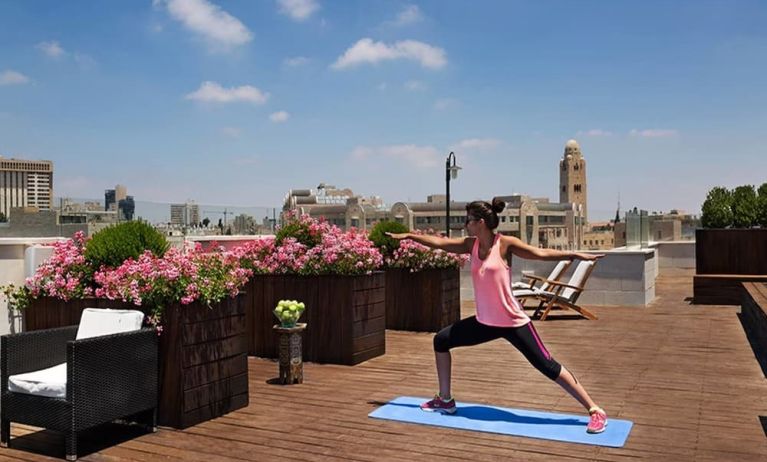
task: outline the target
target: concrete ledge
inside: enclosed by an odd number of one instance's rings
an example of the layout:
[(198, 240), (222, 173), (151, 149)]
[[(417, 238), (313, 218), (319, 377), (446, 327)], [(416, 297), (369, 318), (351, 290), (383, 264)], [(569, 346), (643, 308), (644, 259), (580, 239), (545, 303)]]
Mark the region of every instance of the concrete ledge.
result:
[[(656, 257), (657, 253), (655, 249), (631, 250), (618, 249), (600, 253), (605, 253), (605, 257), (600, 260), (586, 284), (586, 288), (578, 300), (580, 304), (598, 306), (602, 305), (623, 306), (645, 306), (653, 301), (655, 297), (655, 280), (657, 276), (657, 264)], [(539, 261), (525, 260), (514, 257), (512, 263), (512, 280), (516, 282), (522, 279), (522, 271), (530, 271), (534, 274), (546, 278), (557, 262), (555, 261)], [(567, 282), (576, 266), (573, 264), (561, 280)]]

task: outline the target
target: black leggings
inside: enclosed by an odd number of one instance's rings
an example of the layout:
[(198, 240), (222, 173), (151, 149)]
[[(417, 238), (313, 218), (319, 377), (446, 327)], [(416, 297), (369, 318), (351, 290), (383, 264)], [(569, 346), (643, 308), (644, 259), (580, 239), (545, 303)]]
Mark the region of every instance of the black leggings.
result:
[(451, 349), (457, 347), (476, 345), (500, 338), (504, 338), (517, 348), (535, 368), (552, 380), (559, 377), (562, 367), (558, 362), (556, 362), (544, 346), (531, 322), (521, 327), (498, 327), (485, 325), (478, 322), (475, 315), (461, 320), (443, 329), (434, 336), (434, 351), (439, 352), (447, 352)]

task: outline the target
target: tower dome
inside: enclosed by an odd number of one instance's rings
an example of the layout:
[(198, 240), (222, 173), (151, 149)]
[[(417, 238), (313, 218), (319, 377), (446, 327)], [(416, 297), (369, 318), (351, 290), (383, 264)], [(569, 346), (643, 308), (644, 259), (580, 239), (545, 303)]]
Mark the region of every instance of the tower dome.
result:
[(578, 143), (575, 139), (571, 139), (566, 142), (564, 153), (564, 158), (568, 159), (572, 159), (573, 157), (577, 158), (581, 157), (580, 147)]
[(566, 148), (571, 148), (578, 149), (580, 148), (578, 143), (575, 139), (571, 139), (566, 142)]

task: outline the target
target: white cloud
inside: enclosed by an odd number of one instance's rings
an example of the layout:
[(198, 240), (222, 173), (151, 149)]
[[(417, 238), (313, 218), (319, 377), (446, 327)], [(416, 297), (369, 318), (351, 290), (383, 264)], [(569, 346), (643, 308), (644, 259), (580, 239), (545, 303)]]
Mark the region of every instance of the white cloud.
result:
[(206, 0), (165, 0), (165, 4), (171, 17), (180, 22), (188, 29), (200, 35), (211, 44), (227, 49), (235, 46), (242, 45), (252, 40), (252, 34), (246, 26), (239, 20), (225, 11), (220, 7)]
[(247, 102), (255, 104), (262, 104), (266, 102), (270, 95), (253, 86), (247, 85), (237, 87), (225, 88), (216, 82), (204, 81), (197, 90), (186, 95), (185, 99), (195, 100), (203, 102), (220, 103)]
[(23, 74), (16, 71), (10, 70), (6, 70), (0, 73), (0, 86), (5, 85), (17, 85), (24, 84), (29, 82), (29, 78)]
[(236, 138), (240, 136), (241, 132), (240, 128), (234, 127), (224, 127), (221, 129), (221, 133), (227, 136), (234, 138)]
[(438, 159), (439, 155), (437, 149), (432, 146), (419, 146), (410, 144), (408, 145), (394, 145), (374, 147), (360, 146), (356, 147), (352, 152), (350, 157), (355, 160), (362, 161), (374, 159), (381, 157), (397, 161), (401, 161), (418, 168), (425, 168), (432, 167), (438, 164)]
[(307, 19), (321, 7), (316, 0), (278, 0), (279, 7), (281, 13), (290, 17), (296, 21), (303, 21)]
[(464, 139), (453, 145), (450, 149), (456, 151), (467, 151), (471, 152), (486, 151), (492, 150), (500, 146), (501, 142), (500, 140), (492, 138), (470, 138), (468, 139)]
[(375, 42), (369, 38), (362, 38), (340, 56), (331, 67), (338, 70), (349, 68), (365, 63), (376, 64), (380, 62), (401, 59), (416, 61), (423, 67), (431, 69), (439, 69), (447, 65), (446, 53), (443, 49), (421, 42), (413, 40), (400, 41), (390, 45), (383, 42)]
[(416, 5), (407, 5), (398, 15), (396, 19), (392, 23), (392, 25), (397, 26), (404, 26), (412, 24), (417, 23), (423, 20), (423, 16), (418, 6)]
[(600, 129), (591, 129), (586, 131), (578, 131), (576, 136), (599, 137), (606, 137), (614, 135), (612, 132)]
[(285, 122), (289, 119), (290, 115), (288, 112), (284, 111), (279, 111), (274, 113), (270, 114), (269, 119), (273, 122), (277, 123), (281, 123)]
[(88, 69), (92, 68), (96, 65), (96, 61), (90, 56), (86, 54), (75, 52), (73, 56), (74, 61), (83, 69)]
[(434, 109), (438, 111), (444, 111), (456, 106), (459, 102), (455, 99), (451, 98), (442, 98), (435, 101), (434, 105)]
[(283, 65), (290, 67), (299, 67), (308, 64), (310, 61), (310, 59), (302, 56), (297, 56), (299, 57), (287, 58), (283, 61)]
[(406, 82), (405, 82), (404, 86), (407, 90), (412, 91), (418, 91), (425, 90), (427, 85), (420, 81), (416, 80), (411, 80)]
[(61, 47), (57, 41), (46, 41), (40, 43), (36, 45), (36, 48), (43, 52), (47, 56), (51, 58), (57, 59), (67, 54), (65, 50)]
[(673, 137), (678, 135), (678, 131), (674, 129), (644, 129), (640, 130), (636, 129), (632, 129), (629, 133), (630, 136), (635, 137), (655, 138), (666, 137)]

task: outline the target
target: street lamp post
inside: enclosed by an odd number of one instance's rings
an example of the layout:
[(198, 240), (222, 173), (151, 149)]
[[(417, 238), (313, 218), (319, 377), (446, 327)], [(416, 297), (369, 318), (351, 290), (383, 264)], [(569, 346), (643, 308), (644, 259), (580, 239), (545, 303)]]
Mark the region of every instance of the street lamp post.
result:
[(450, 182), (451, 178), (456, 180), (458, 171), (462, 168), (456, 165), (456, 158), (454, 153), (450, 152), (446, 160), (446, 231), (446, 237), (450, 238)]

